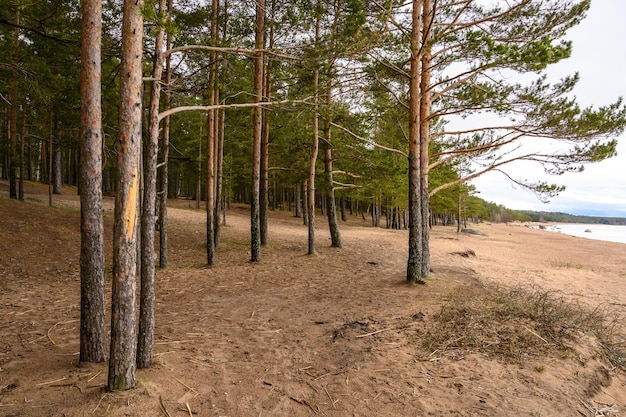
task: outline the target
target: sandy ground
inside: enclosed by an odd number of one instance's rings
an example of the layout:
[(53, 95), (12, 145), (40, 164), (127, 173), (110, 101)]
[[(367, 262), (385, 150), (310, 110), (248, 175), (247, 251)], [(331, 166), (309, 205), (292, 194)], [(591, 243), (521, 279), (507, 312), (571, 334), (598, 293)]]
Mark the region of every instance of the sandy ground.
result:
[[(432, 232), (432, 275), (425, 286), (405, 285), (407, 232), (371, 228), (365, 220), (353, 218), (341, 225), (344, 249), (331, 249), (325, 220), (318, 217), (316, 234), (318, 254), (307, 256), (307, 227), (287, 213), (271, 213), (269, 245), (263, 249), (261, 263), (249, 263), (249, 214), (243, 207), (229, 210), (215, 267), (204, 267), (204, 213), (185, 200), (170, 203), (170, 267), (157, 272), (156, 363), (152, 368), (138, 371), (138, 387), (126, 393), (106, 392), (107, 364), (78, 364), (79, 272), (79, 214), (75, 189), (66, 189), (48, 209), (46, 188), (29, 183), (24, 204), (7, 199), (6, 183), (0, 183), (0, 416), (514, 416), (571, 416), (626, 415), (626, 380), (623, 370), (610, 365), (595, 339), (581, 333), (568, 354), (528, 355), (524, 360), (512, 363), (479, 351), (447, 349), (425, 350), (420, 340), (442, 306), (449, 302), (451, 294), (470, 294), (490, 286), (530, 285), (553, 291), (591, 308), (601, 307), (617, 317), (626, 313), (626, 245), (581, 239), (515, 225), (473, 225), (487, 236), (459, 234), (452, 227), (435, 227)], [(107, 262), (111, 260), (112, 201), (106, 200)], [(464, 257), (453, 253), (471, 251), (476, 255)]]

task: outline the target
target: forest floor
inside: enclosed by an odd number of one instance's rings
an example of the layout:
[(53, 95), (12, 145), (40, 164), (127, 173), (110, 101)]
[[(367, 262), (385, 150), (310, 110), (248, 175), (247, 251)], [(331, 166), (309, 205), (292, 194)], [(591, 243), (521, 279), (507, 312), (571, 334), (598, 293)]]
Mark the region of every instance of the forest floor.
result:
[[(138, 387), (125, 393), (106, 392), (107, 364), (79, 364), (79, 204), (75, 189), (67, 188), (47, 207), (47, 187), (28, 182), (25, 203), (8, 200), (6, 182), (0, 182), (0, 416), (566, 416), (626, 415), (625, 341), (621, 320), (626, 312), (626, 247), (622, 244), (587, 240), (515, 225), (493, 224), (471, 225), (486, 235), (457, 234), (455, 227), (433, 227), (431, 241), (433, 271), (426, 285), (406, 285), (407, 232), (370, 227), (369, 222), (353, 216), (341, 226), (344, 249), (330, 248), (326, 219), (318, 216), (316, 232), (317, 255), (307, 255), (307, 228), (289, 213), (271, 212), (268, 245), (262, 249), (262, 262), (249, 263), (249, 211), (243, 207), (229, 209), (214, 267), (205, 267), (205, 214), (191, 201), (170, 201), (169, 267), (157, 272), (155, 365), (138, 373)], [(107, 255), (107, 302), (110, 298), (112, 199), (105, 199), (105, 215)]]

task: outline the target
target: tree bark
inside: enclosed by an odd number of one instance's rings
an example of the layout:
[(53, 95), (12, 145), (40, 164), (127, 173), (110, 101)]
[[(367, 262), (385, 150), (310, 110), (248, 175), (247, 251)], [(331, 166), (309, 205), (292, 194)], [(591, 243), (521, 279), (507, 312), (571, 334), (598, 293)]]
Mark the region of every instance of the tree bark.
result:
[(215, 213), (214, 217), (215, 221), (214, 226), (214, 244), (216, 248), (219, 246), (221, 237), (220, 215), (224, 209), (223, 198), (223, 167), (224, 155), (225, 109), (217, 110), (218, 114), (217, 120), (218, 124), (217, 140), (216, 171), (215, 208)]
[(420, 204), (422, 220), (422, 257), (421, 270), (422, 277), (427, 277), (430, 273), (430, 249), (429, 245), (430, 233), (429, 186), (429, 157), (431, 101), (431, 54), (430, 47), (431, 29), (433, 18), (433, 13), (431, 0), (423, 0), (422, 23), (422, 40), (423, 50), (421, 58), (420, 101), (420, 190), (421, 199)]
[(136, 274), (138, 204), (140, 187), (139, 175), (142, 113), (142, 58), (143, 20), (141, 10), (143, 2), (134, 0), (123, 0), (122, 42), (120, 80), (119, 133), (117, 147), (118, 156), (117, 161), (118, 178), (115, 205), (115, 220), (113, 250), (112, 308), (111, 327), (111, 343), (108, 382), (108, 389), (112, 391), (126, 390), (136, 386), (136, 351), (137, 343), (135, 309), (136, 296), (135, 292)]
[[(261, 139), (260, 182), (260, 188), (259, 197), (260, 205), (259, 209), (260, 223), (260, 242), (263, 246), (267, 244), (268, 240), (268, 222), (269, 200), (269, 131), (270, 127), (269, 118), (269, 110), (263, 110), (262, 132)], [(268, 61), (266, 68), (264, 102), (269, 96), (270, 81), (269, 76), (270, 65)], [(274, 204), (276, 201), (276, 196), (274, 196)]]
[[(315, 188), (316, 164), (319, 150), (319, 73), (318, 62), (316, 60), (313, 72), (314, 104), (314, 109), (312, 131), (312, 140), (309, 163), (308, 183), (307, 192), (307, 205), (306, 210), (308, 230), (308, 254), (312, 255), (316, 253), (315, 242)], [(318, 15), (315, 25), (315, 45), (318, 46), (320, 31), (320, 19)]]
[[(261, 159), (262, 123), (262, 107), (258, 106), (254, 108), (253, 121), (253, 159), (252, 163), (253, 171), (252, 175), (253, 181), (252, 187), (251, 210), (251, 262), (260, 262), (261, 231), (260, 228), (260, 206)], [(262, 101), (263, 89), (263, 67), (264, 55), (261, 51), (256, 51), (254, 59), (254, 79), (255, 103), (259, 103)], [(256, 24), (255, 47), (257, 50), (261, 50), (264, 46), (265, 1), (266, 0), (256, 0)]]
[(21, 126), (20, 143), (19, 164), (19, 168), (20, 176), (19, 174), (18, 193), (18, 201), (24, 201), (24, 190), (25, 168), (25, 151), (26, 129), (26, 110), (28, 101), (26, 94), (23, 100), (22, 109)]
[(420, 21), (422, 1), (418, 0), (413, 0), (411, 39), (411, 51), (409, 97), (409, 138), (408, 171), (409, 193), (408, 199), (409, 217), (409, 235), (407, 271), (407, 282), (412, 283), (423, 283), (422, 274), (422, 225), (420, 168), (420, 90), (420, 52), (421, 40)]
[(313, 72), (313, 79), (315, 91), (314, 96), (315, 103), (314, 110), (312, 131), (312, 143), (309, 164), (309, 172), (307, 194), (307, 213), (308, 219), (307, 223), (308, 227), (308, 254), (315, 254), (316, 250), (315, 243), (315, 187), (316, 165), (319, 149), (318, 122), (319, 124), (318, 105), (318, 88), (319, 70), (316, 68)]
[[(170, 116), (163, 118), (162, 154), (163, 164), (161, 170), (161, 185), (159, 211), (159, 266), (162, 270), (167, 267), (168, 259), (168, 221), (167, 217), (168, 199), (168, 185), (169, 149), (170, 127)], [(170, 54), (165, 58), (165, 85), (167, 86), (164, 99), (164, 111), (170, 108), (170, 94), (169, 92), (171, 80), (171, 75)], [(167, 33), (166, 50), (171, 49), (171, 35)], [(173, 0), (168, 0), (168, 17), (172, 14)]]
[(302, 186), (300, 182), (297, 182), (294, 188), (294, 208), (295, 210), (294, 217), (298, 218), (302, 217), (302, 195), (301, 188)]
[[(159, 120), (158, 115), (160, 107), (161, 81), (163, 70), (163, 52), (165, 33), (163, 22), (159, 22), (158, 32), (155, 41), (155, 60), (152, 75), (152, 81), (150, 97), (149, 138), (145, 145), (143, 174), (144, 178), (144, 193), (141, 217), (141, 282), (140, 305), (139, 326), (137, 352), (137, 367), (141, 369), (151, 366), (153, 362), (154, 332), (155, 322), (154, 316), (155, 300), (155, 256), (156, 192), (157, 165), (159, 134)], [(158, 8), (158, 20), (162, 19), (166, 10), (166, 0), (160, 0)]]
[[(268, 241), (268, 222), (269, 200), (269, 137), (270, 135), (269, 108), (262, 111), (263, 120), (261, 146), (260, 177), (260, 239), (261, 245), (266, 245)], [(264, 82), (264, 88), (263, 101), (270, 101), (272, 84), (271, 81), (271, 61), (268, 59), (265, 65)], [(274, 39), (273, 38), (273, 25), (270, 26), (268, 45), (269, 49), (273, 48)], [(271, 2), (272, 13), (274, 6), (274, 1)], [(276, 196), (274, 196), (274, 205), (276, 202)]]
[[(206, 185), (207, 197), (206, 214), (207, 218), (206, 231), (207, 265), (213, 265), (215, 258), (215, 238), (214, 225), (216, 221), (215, 216), (215, 153), (216, 131), (216, 109), (210, 109), (207, 114), (207, 124), (206, 165), (207, 174)], [(212, 106), (216, 104), (217, 55), (216, 51), (210, 51), (210, 65), (208, 85), (209, 93), (209, 104)], [(212, 42), (216, 47), (218, 28), (218, 0), (212, 0), (211, 17), (211, 36)]]
[(54, 145), (53, 143), (55, 119), (54, 118), (54, 110), (51, 105), (50, 112), (50, 119), (48, 145), (48, 156), (47, 174), (48, 194), (48, 202), (50, 207), (54, 206), (53, 205), (53, 189), (52, 185), (53, 171), (53, 159)]
[(17, 69), (19, 65), (18, 53), (19, 43), (20, 6), (18, 6), (15, 15), (15, 26), (13, 32), (12, 70), (12, 78), (10, 111), (9, 126), (9, 195), (11, 199), (18, 199), (17, 190), (17, 122), (18, 94), (18, 74)]
[(107, 358), (106, 345), (104, 255), (104, 235), (102, 199), (102, 155), (101, 60), (102, 0), (83, 0), (83, 12), (81, 46), (81, 89), (80, 174), (79, 181), (81, 209), (81, 241), (80, 264), (81, 286), (80, 341), (80, 362), (104, 362)]
[(52, 168), (52, 184), (53, 194), (57, 195), (61, 194), (62, 190), (63, 178), (63, 155), (58, 145), (54, 150)]
[[(324, 158), (324, 171), (327, 189), (327, 197), (326, 201), (327, 205), (327, 216), (331, 240), (331, 247), (340, 248), (342, 247), (342, 241), (337, 219), (337, 213), (333, 182), (333, 173), (332, 146), (330, 141), (331, 131), (330, 120), (325, 127)], [(330, 90), (327, 94), (327, 105), (330, 100)]]

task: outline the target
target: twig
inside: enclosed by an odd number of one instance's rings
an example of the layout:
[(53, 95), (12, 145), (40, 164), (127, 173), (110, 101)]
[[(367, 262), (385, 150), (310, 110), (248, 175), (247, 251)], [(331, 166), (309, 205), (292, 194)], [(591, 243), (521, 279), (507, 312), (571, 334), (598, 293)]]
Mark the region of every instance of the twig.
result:
[(28, 313), (34, 310), (32, 309), (30, 309), (28, 310), (14, 314), (17, 316), (23, 315)]
[(302, 405), (305, 405), (309, 407), (313, 412), (317, 414), (318, 412), (309, 402), (303, 399), (299, 399), (295, 397), (291, 396), (289, 396), (289, 398), (298, 403)]
[(327, 387), (324, 387), (324, 391), (325, 391), (328, 397), (329, 398), (334, 409), (336, 409), (335, 404), (335, 402), (326, 388)]
[(43, 335), (39, 337), (27, 343), (31, 344), (46, 337), (46, 335)]
[(195, 392), (197, 391), (193, 388), (189, 386), (183, 382), (179, 379), (178, 378), (174, 378), (174, 379), (189, 390), (193, 392)]
[(94, 414), (96, 412), (100, 405), (102, 401), (107, 395), (108, 394), (103, 394), (105, 395), (102, 395), (99, 401), (96, 406), (92, 411), (91, 414)]
[(189, 414), (190, 417), (193, 417), (193, 414), (190, 407), (188, 402), (186, 402), (185, 405)]
[(102, 372), (103, 371), (98, 371), (96, 374), (89, 379), (88, 379), (87, 383), (89, 383), (94, 379), (99, 376)]
[(186, 343), (194, 341), (192, 340), (178, 340), (176, 341), (170, 341), (156, 342), (153, 344), (157, 345), (174, 344)]
[(64, 377), (51, 381), (46, 382), (42, 383), (36, 384), (36, 386), (40, 386), (52, 384), (66, 379), (68, 378), (65, 375)]
[(192, 359), (189, 359), (190, 362), (200, 365), (208, 367), (212, 367), (212, 365), (205, 363), (204, 362)]
[(164, 404), (161, 396), (159, 396), (160, 408), (162, 413), (167, 417), (171, 417), (171, 416), (167, 410)]
[(524, 326), (524, 328), (530, 332), (532, 334), (544, 342), (548, 345), (550, 345), (550, 343), (545, 339), (535, 332), (528, 328), (529, 327)]
[(56, 346), (56, 344), (52, 338), (51, 338), (50, 334), (52, 330), (52, 329), (56, 327), (58, 323), (56, 324), (50, 328), (49, 328), (47, 332), (47, 336), (51, 343)]
[(382, 332), (387, 331), (393, 329), (391, 328), (386, 328), (384, 329), (383, 329), (365, 334), (361, 335), (357, 335), (356, 338), (361, 338), (370, 336), (375, 335)]

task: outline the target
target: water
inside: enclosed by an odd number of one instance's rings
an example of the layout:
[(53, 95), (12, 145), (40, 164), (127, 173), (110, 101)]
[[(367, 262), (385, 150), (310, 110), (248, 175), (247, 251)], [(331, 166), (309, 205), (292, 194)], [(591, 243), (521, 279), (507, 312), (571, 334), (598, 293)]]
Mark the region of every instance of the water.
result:
[(559, 224), (547, 227), (547, 230), (563, 233), (568, 235), (591, 239), (598, 240), (622, 243), (626, 243), (626, 226), (618, 225), (586, 224)]

